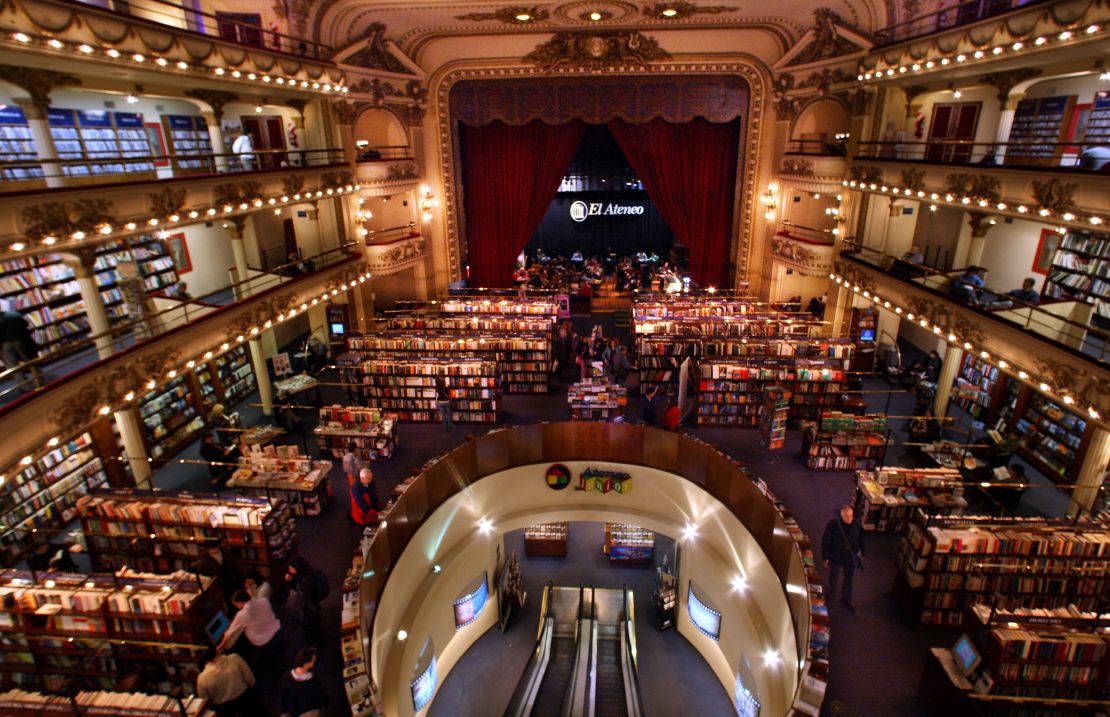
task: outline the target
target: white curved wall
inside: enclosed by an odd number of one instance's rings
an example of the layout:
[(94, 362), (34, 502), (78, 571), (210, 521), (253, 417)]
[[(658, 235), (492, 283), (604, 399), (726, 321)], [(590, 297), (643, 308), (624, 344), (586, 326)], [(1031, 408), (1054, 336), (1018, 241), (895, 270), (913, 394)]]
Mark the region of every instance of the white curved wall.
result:
[[(543, 479), (548, 463), (518, 467), (483, 478), (436, 510), (415, 534), (390, 577), (376, 614), (370, 648), (375, 680), (380, 687), (386, 715), (413, 716), (409, 687), (421, 645), (430, 636), (435, 644), (439, 685), (473, 642), (497, 620), (493, 600), (476, 622), (460, 630), (455, 630), (451, 602), (484, 570), (493, 580), (495, 557), (504, 532), (555, 520), (629, 522), (681, 540), (682, 552), (677, 629), (699, 650), (730, 695), (742, 654), (755, 671), (754, 690), (767, 716), (787, 713), (796, 687), (799, 661), (793, 624), (784, 591), (768, 561), (744, 527), (729, 510), (696, 485), (676, 475), (638, 466), (597, 462), (565, 462), (575, 476), (587, 467), (624, 471), (633, 476), (633, 489), (627, 494), (550, 490)], [(723, 613), (720, 643), (693, 629), (686, 611), (686, 595), (691, 578), (701, 594)], [(783, 660), (776, 668), (763, 665), (763, 654), (767, 649), (777, 649)], [(731, 584), (740, 572), (747, 577), (747, 589), (739, 594)], [(485, 534), (478, 529), (479, 519), (491, 520), (492, 528)], [(682, 538), (688, 525), (696, 525), (696, 537)], [(405, 642), (395, 638), (402, 628), (410, 635)], [(431, 572), (436, 563), (444, 569), (438, 576)]]

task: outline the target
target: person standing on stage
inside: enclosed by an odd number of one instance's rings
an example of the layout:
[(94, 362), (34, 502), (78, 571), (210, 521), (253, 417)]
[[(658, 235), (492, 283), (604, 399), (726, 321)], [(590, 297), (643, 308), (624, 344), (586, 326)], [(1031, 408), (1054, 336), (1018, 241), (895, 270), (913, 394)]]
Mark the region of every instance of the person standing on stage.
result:
[(862, 559), (864, 550), (862, 529), (854, 520), (854, 508), (850, 505), (843, 505), (839, 511), (839, 515), (828, 522), (822, 538), (822, 555), (829, 577), (828, 590), (825, 597), (830, 598), (835, 594), (839, 576), (843, 575), (841, 594), (841, 602), (853, 613), (855, 609), (852, 598), (854, 570), (863, 568)]

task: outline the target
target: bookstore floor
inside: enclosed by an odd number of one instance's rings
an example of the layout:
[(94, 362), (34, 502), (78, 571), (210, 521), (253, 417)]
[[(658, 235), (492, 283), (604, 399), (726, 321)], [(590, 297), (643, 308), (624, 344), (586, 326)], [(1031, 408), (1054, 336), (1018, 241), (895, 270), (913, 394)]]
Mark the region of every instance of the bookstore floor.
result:
[[(892, 535), (869, 535), (867, 569), (856, 578), (854, 615), (832, 603), (831, 677), (825, 702), (830, 715), (928, 715), (917, 703), (914, 693), (930, 646), (950, 646), (956, 638), (952, 632), (918, 630), (906, 624), (891, 595), (899, 537)], [(769, 465), (759, 451), (757, 431), (731, 428), (691, 428), (690, 432), (718, 444), (728, 453), (748, 463), (754, 476), (762, 477), (793, 512), (804, 530), (816, 539), (839, 506), (851, 499), (853, 484), (852, 472), (810, 472), (800, 456), (801, 432), (791, 429), (785, 446)], [(301, 554), (327, 573), (330, 585), (339, 585), (350, 564), (350, 553), (361, 531), (347, 521), (346, 480), (337, 466), (329, 476), (337, 496), (318, 518), (297, 518)], [(437, 424), (401, 424), (400, 445), (392, 459), (372, 464), (381, 498), (432, 456), (462, 444), (470, 433), (484, 432), (485, 427), (465, 425), (448, 434)], [(637, 627), (645, 637), (654, 632), (670, 663), (660, 669), (674, 670), (685, 681), (683, 707), (697, 714), (724, 714), (730, 711), (727, 693), (714, 681), (703, 690), (699, 687), (708, 669), (690, 645), (673, 630), (660, 634), (652, 624)], [(503, 687), (509, 694), (522, 667), (516, 636), (534, 631), (535, 616), (516, 615), (515, 619), (526, 628), (503, 636), (493, 630), (475, 644), (470, 673), (512, 675)], [(347, 714), (339, 672), (338, 632), (326, 627), (339, 624), (339, 590), (333, 590), (322, 607), (326, 639), (317, 669), (327, 684), (335, 715)], [(505, 396), (503, 416), (504, 426), (567, 419), (569, 414), (564, 386), (545, 396)], [(155, 474), (159, 488), (206, 490), (208, 473), (200, 465), (169, 464)], [(484, 715), (501, 711), (473, 704), (474, 695), (462, 695), (448, 677), (432, 707), (435, 714)], [(648, 714), (675, 714), (677, 710), (667, 709), (676, 691), (656, 687), (656, 680), (641, 679)], [(890, 415), (908, 415), (914, 398), (907, 392), (892, 395), (888, 410)], [(238, 406), (247, 426), (262, 419), (259, 411), (248, 404), (257, 400), (256, 394)], [(530, 585), (563, 576), (531, 574), (524, 564), (525, 579)], [(867, 395), (872, 410), (885, 409), (886, 393)], [(1048, 491), (1029, 491), (1021, 511), (1032, 512), (1031, 504)], [(630, 396), (625, 416), (639, 418), (639, 398)], [(894, 447), (886, 458), (889, 464), (900, 465), (902, 448)], [(653, 570), (628, 569), (618, 574), (639, 575), (653, 581)], [(894, 436), (904, 441), (903, 421), (890, 421)], [(886, 383), (868, 379), (864, 388), (885, 392)], [(197, 458), (197, 446), (192, 444), (178, 458)], [(577, 563), (568, 558), (562, 570), (576, 571)], [(340, 399), (325, 392), (325, 403)]]

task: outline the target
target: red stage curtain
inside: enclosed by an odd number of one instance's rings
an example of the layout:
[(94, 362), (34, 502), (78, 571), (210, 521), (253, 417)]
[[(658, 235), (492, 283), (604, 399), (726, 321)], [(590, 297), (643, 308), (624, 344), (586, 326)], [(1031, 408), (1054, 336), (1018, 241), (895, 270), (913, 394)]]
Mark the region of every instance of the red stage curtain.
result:
[(560, 125), (549, 125), (537, 120), (521, 126), (510, 126), (498, 121), (481, 127), (461, 126), (468, 260), (470, 267), (470, 285), (474, 287), (505, 287), (511, 285), (515, 259), (527, 243), (541, 220), (581, 142), (586, 127), (580, 120)]
[(704, 287), (711, 286), (722, 288), (728, 285), (729, 252), (739, 129), (739, 121), (712, 123), (700, 118), (680, 124), (671, 124), (659, 118), (640, 124), (630, 124), (621, 120), (611, 120), (608, 126), (651, 200), (676, 236), (689, 250), (690, 272), (695, 282)]

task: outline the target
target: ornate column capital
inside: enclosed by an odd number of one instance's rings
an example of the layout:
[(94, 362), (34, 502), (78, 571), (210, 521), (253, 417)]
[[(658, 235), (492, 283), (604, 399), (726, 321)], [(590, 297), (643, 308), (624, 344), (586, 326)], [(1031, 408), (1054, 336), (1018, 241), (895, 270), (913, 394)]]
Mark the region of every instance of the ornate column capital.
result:
[(997, 96), (1000, 106), (1006, 109), (1012, 109), (1008, 104), (1010, 92), (1015, 85), (1042, 75), (1041, 69), (1026, 67), (1020, 68), (992, 73), (980, 77), (979, 82), (995, 87), (997, 91)]
[(218, 90), (198, 89), (192, 89), (185, 92), (185, 96), (204, 102), (212, 108), (214, 117), (218, 121), (222, 120), (224, 106), (229, 103), (240, 99), (236, 94)]
[(71, 74), (42, 69), (15, 66), (0, 64), (0, 80), (16, 85), (29, 94), (31, 103), (42, 116), (35, 119), (45, 118), (50, 102), (49, 94), (57, 87), (82, 85), (81, 79)]

